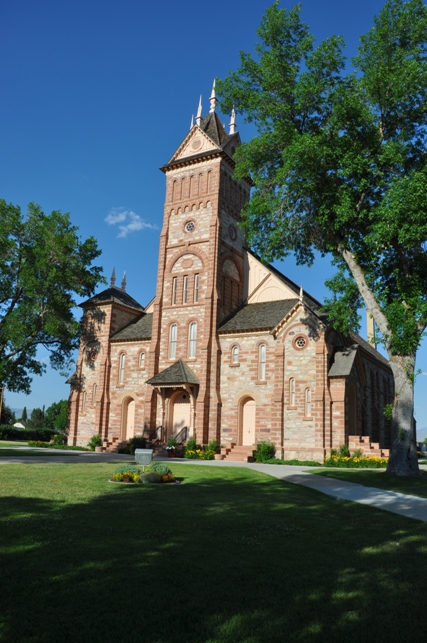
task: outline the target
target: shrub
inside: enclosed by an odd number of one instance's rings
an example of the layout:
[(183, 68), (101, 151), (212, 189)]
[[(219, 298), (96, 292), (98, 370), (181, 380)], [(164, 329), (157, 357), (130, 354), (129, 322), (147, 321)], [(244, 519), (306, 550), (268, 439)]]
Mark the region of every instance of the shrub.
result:
[(153, 472), (153, 471), (158, 473), (161, 475), (166, 475), (172, 473), (170, 469), (166, 464), (159, 462), (155, 462), (150, 464), (148, 468), (146, 470), (147, 474), (149, 472)]
[(186, 450), (195, 451), (197, 448), (197, 444), (195, 439), (193, 438), (192, 438), (188, 440), (186, 444)]
[(315, 461), (307, 460), (302, 461), (296, 459), (286, 460), (275, 458), (273, 458), (266, 461), (265, 463), (270, 464), (292, 465), (299, 466), (313, 466), (322, 467), (321, 463)]
[(55, 431), (48, 429), (18, 429), (8, 425), (0, 426), (0, 440), (21, 441), (30, 441), (28, 440), (49, 442), (56, 433)]
[(52, 445), (64, 445), (66, 444), (67, 436), (63, 433), (58, 433), (54, 435), (51, 441)]
[(162, 476), (158, 472), (154, 471), (143, 474), (141, 481), (144, 483), (149, 483), (153, 484), (162, 482)]
[(92, 436), (87, 445), (90, 450), (94, 451), (95, 447), (102, 446), (102, 438), (101, 434), (97, 434)]
[(270, 441), (262, 441), (258, 442), (256, 451), (255, 456), (255, 462), (265, 462), (270, 459), (274, 458), (275, 452), (275, 446)]
[(388, 458), (370, 457), (360, 457), (362, 458), (332, 455), (324, 461), (324, 467), (353, 468), (384, 468), (387, 466)]
[(207, 450), (212, 451), (215, 453), (219, 452), (219, 449), (218, 444), (216, 439), (212, 440), (208, 443)]
[(120, 482), (130, 482), (137, 483), (141, 482), (141, 470), (137, 467), (133, 465), (121, 465), (116, 468), (111, 479)]
[(84, 451), (88, 451), (89, 449), (85, 447), (77, 446), (70, 446), (62, 444), (55, 444), (38, 441), (28, 441), (28, 445), (32, 447), (57, 449), (58, 450), (67, 450)]
[(350, 453), (347, 445), (345, 444), (341, 444), (339, 447), (337, 455), (340, 457), (349, 457), (350, 455)]
[(118, 448), (118, 453), (134, 455), (136, 449), (146, 449), (146, 438), (141, 436), (135, 436), (130, 439), (128, 443)]

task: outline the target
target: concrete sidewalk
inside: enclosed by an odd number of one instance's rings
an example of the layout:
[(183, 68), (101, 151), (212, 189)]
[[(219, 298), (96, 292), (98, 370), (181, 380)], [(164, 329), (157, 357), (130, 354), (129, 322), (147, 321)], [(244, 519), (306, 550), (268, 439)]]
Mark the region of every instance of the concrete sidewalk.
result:
[[(243, 467), (255, 470), (290, 483), (305, 486), (335, 498), (359, 503), (422, 521), (427, 522), (427, 499), (371, 487), (366, 487), (359, 484), (337, 480), (312, 474), (304, 466), (274, 465), (226, 461), (206, 461), (175, 458), (169, 464), (177, 463), (189, 466)], [(81, 463), (116, 463), (122, 461), (129, 461), (131, 455), (112, 453), (75, 452), (71, 455), (58, 454), (47, 456), (19, 456), (19, 450), (26, 447), (16, 447), (17, 456), (0, 457), (0, 464), (22, 464), (55, 463), (70, 464)], [(50, 448), (42, 450), (52, 452)], [(154, 458), (161, 461), (165, 458)]]

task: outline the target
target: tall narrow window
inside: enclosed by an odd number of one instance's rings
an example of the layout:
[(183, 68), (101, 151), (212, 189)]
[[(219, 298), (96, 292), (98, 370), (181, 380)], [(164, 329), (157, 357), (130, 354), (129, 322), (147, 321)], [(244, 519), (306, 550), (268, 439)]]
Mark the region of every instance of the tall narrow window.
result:
[(289, 388), (290, 402), (290, 406), (295, 406), (295, 381), (292, 377), (289, 381)]
[(96, 402), (97, 389), (97, 385), (95, 383), (93, 386), (93, 395), (92, 402), (94, 406)]
[(177, 277), (175, 277), (173, 278), (172, 291), (172, 304), (175, 305), (177, 301)]
[(239, 362), (239, 347), (235, 345), (232, 349), (232, 363), (236, 364), (237, 363)]
[(233, 283), (234, 282), (230, 281), (230, 309), (232, 309), (233, 305)]
[(266, 372), (266, 345), (262, 343), (259, 347), (259, 378), (260, 382), (265, 380)]
[(122, 384), (124, 383), (125, 365), (125, 357), (126, 357), (124, 353), (123, 352), (120, 356), (119, 376), (119, 383)]
[(187, 303), (188, 293), (188, 276), (184, 276), (183, 287), (183, 303), (185, 304)]
[(141, 369), (144, 369), (145, 367), (145, 353), (143, 352), (140, 353), (140, 357), (139, 364)]
[(305, 416), (307, 417), (311, 417), (311, 391), (308, 387), (305, 391)]
[(207, 176), (207, 194), (211, 193), (210, 192), (211, 186), (211, 171), (208, 171)]
[(191, 322), (189, 328), (189, 337), (188, 358), (192, 358), (196, 357), (196, 346), (197, 330), (197, 326), (196, 322)]
[(170, 328), (169, 349), (169, 358), (171, 359), (175, 359), (176, 357), (177, 335), (177, 326), (176, 324), (172, 324)]
[(195, 274), (194, 283), (194, 303), (196, 303), (198, 302), (199, 294), (199, 274)]
[(85, 413), (86, 411), (87, 394), (86, 391), (84, 391), (82, 397), (82, 412)]

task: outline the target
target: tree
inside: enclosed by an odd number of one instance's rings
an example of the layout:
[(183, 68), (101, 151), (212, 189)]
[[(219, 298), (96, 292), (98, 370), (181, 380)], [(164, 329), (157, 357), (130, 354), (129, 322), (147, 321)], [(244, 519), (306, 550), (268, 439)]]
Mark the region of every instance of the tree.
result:
[(92, 266), (92, 261), (101, 253), (93, 236), (82, 242), (77, 234), (77, 228), (71, 225), (69, 215), (56, 211), (46, 216), (36, 204), (29, 204), (27, 216), (23, 217), (19, 208), (0, 200), (0, 383), (12, 391), (30, 392), (31, 374), (42, 374), (46, 366), (37, 359), (37, 348), (42, 345), (49, 350), (51, 367), (61, 369), (68, 365), (73, 351), (78, 346), (79, 324), (73, 314), (73, 308), (76, 304), (75, 295), (90, 296), (101, 279), (101, 268)]
[(68, 404), (67, 400), (60, 400), (59, 402), (51, 404), (47, 409), (45, 413), (44, 422), (44, 427), (49, 429), (63, 432), (67, 428), (68, 418)]
[(22, 424), (25, 426), (28, 420), (28, 418), (26, 406), (24, 406), (22, 414), (21, 419)]
[(30, 418), (27, 423), (26, 428), (33, 429), (41, 429), (45, 428), (44, 415), (44, 409), (36, 408), (32, 410)]
[(357, 309), (363, 301), (375, 320), (388, 355), (395, 380), (395, 395), (392, 412), (394, 438), (387, 471), (401, 475), (419, 474), (413, 430), (413, 395), (416, 353), (427, 324), (427, 225), (426, 208), (427, 186), (427, 60), (426, 55), (427, 9), (422, 0), (389, 0), (375, 19), (373, 28), (361, 38), (358, 55), (353, 61), (355, 71), (346, 75), (342, 37), (332, 36), (315, 48), (308, 27), (300, 19), (300, 7), (282, 11), (275, 2), (267, 11), (257, 32), (260, 38), (255, 57), (242, 52), (240, 68), (218, 84), (224, 113), (234, 107), (258, 127), (258, 136), (236, 150), (236, 175), (240, 178), (250, 175), (254, 184), (253, 196), (243, 212), (243, 224), (250, 243), (267, 260), (282, 258), (293, 251), (298, 263), (312, 263), (315, 251), (332, 254), (340, 269), (333, 283), (337, 297), (327, 303), (330, 319), (338, 329), (346, 331), (357, 318)]
[(15, 421), (15, 413), (7, 406), (5, 402), (4, 396), (1, 404), (0, 425), (13, 425)]

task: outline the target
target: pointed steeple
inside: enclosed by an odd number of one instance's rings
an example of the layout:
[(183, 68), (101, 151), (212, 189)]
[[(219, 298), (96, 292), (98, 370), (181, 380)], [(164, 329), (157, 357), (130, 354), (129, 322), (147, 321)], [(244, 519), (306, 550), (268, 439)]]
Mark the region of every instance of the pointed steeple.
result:
[(193, 127), (194, 123), (194, 115), (192, 115), (191, 120), (190, 127), (190, 131)]
[(210, 99), (210, 113), (214, 113), (216, 108), (216, 104), (218, 101), (216, 97), (215, 87), (216, 83), (216, 82), (215, 78), (213, 82), (212, 92), (209, 101)]
[(126, 291), (126, 271), (124, 271), (121, 284), (121, 288), (125, 293)]
[(196, 124), (200, 127), (202, 120), (202, 96), (200, 95), (199, 103), (197, 113), (196, 120)]
[(231, 116), (229, 128), (229, 133), (230, 135), (235, 133), (236, 131), (236, 123), (234, 105), (231, 114)]
[(302, 285), (300, 286), (299, 301), (302, 302), (303, 302), (303, 289)]
[(110, 284), (111, 287), (115, 286), (116, 278), (115, 269), (114, 267), (112, 272)]

